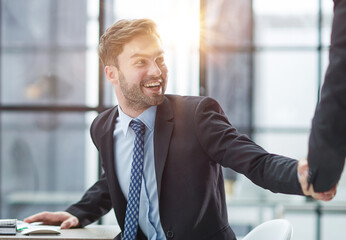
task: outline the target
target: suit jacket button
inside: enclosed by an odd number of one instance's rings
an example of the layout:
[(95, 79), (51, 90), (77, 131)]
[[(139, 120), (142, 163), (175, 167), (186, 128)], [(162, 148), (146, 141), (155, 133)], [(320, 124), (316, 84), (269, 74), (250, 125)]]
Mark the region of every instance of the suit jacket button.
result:
[(174, 236), (174, 235), (173, 231), (168, 230), (166, 233), (166, 237), (169, 238), (173, 238)]

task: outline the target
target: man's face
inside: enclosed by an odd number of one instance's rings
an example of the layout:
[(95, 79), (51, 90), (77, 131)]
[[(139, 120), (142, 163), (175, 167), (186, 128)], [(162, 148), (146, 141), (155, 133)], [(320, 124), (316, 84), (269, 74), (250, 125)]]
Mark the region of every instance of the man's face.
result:
[(151, 106), (157, 105), (163, 102), (163, 98), (167, 83), (167, 68), (164, 61), (164, 55), (160, 40), (156, 37), (152, 36), (140, 35), (125, 45), (122, 52), (118, 57), (118, 81), (114, 84), (120, 106), (125, 113), (128, 110), (140, 113)]

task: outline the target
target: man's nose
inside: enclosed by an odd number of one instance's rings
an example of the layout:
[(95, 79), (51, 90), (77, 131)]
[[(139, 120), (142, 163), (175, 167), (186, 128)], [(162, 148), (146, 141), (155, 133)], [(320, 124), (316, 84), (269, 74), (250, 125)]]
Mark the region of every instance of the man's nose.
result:
[(152, 76), (160, 76), (162, 73), (161, 69), (156, 62), (153, 62), (150, 66), (148, 74)]

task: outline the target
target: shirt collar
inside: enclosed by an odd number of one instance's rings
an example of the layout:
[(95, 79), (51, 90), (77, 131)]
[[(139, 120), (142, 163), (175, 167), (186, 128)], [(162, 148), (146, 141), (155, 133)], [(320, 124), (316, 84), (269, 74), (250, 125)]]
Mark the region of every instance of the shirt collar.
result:
[[(141, 120), (145, 125), (148, 131), (153, 131), (155, 124), (155, 118), (156, 114), (157, 106), (153, 106), (147, 109), (136, 118), (137, 119)], [(133, 118), (125, 114), (122, 110), (120, 106), (118, 106), (119, 116), (120, 126), (125, 136), (127, 135), (127, 133), (129, 126), (130, 122), (135, 118)]]

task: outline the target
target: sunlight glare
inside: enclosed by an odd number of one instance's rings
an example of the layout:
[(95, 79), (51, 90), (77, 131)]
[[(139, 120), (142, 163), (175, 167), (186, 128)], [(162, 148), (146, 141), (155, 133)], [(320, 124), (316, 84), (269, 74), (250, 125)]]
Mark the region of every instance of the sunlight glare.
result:
[(115, 19), (148, 18), (154, 20), (158, 27), (158, 31), (162, 40), (165, 52), (165, 60), (169, 70), (169, 78), (167, 90), (166, 92), (184, 95), (199, 95), (199, 47), (200, 25), (200, 6), (199, 0), (148, 0), (144, 1), (138, 0), (116, 0), (113, 7)]

